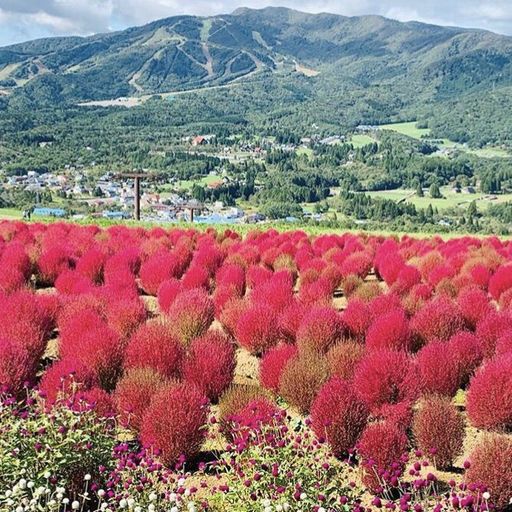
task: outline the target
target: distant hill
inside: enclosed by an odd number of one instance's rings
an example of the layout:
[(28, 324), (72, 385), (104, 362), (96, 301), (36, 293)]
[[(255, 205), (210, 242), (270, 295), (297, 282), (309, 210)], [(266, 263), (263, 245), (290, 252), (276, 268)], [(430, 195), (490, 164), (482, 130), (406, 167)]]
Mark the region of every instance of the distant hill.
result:
[(284, 8), (269, 8), (258, 10), (241, 8), (231, 14), (211, 17), (177, 16), (118, 32), (85, 37), (50, 38), (0, 48), (0, 98), (23, 96), (36, 105), (58, 104), (206, 88), (229, 84), (242, 84), (249, 91), (241, 101), (251, 110), (250, 97), (266, 96), (258, 105), (258, 113), (274, 113), (278, 117), (284, 115), (281, 109), (295, 105), (292, 114), (308, 122), (325, 122), (330, 125), (368, 123), (429, 116), (435, 106), (444, 107), (466, 101), (483, 106), (484, 110), (495, 109), (496, 99), (487, 106), (489, 92), (508, 91), (512, 83), (512, 38), (485, 31), (429, 25), (416, 22), (403, 23), (377, 16), (346, 17), (332, 14), (308, 14)]
[(295, 69), (313, 78), (319, 76), (365, 87), (414, 82), (419, 88), (415, 90), (434, 98), (451, 96), (493, 86), (509, 85), (512, 81), (512, 38), (483, 31), (441, 27), (414, 22), (403, 23), (376, 16), (346, 17), (329, 14), (308, 14), (284, 8), (268, 8), (261, 10), (241, 8), (231, 14), (205, 18), (189, 16), (176, 16), (119, 32), (85, 37), (50, 38), (0, 48), (0, 84), (6, 92), (45, 78), (68, 97), (81, 100), (113, 98), (118, 96), (162, 92), (228, 83), (238, 78), (262, 71), (277, 73)]

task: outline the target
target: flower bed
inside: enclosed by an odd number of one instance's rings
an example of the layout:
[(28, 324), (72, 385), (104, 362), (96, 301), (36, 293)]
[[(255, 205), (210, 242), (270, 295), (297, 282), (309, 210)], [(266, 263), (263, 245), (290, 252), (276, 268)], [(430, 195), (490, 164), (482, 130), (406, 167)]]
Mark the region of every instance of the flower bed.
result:
[(242, 511), (415, 510), (507, 510), (512, 494), (512, 279), (512, 243), (496, 239), (415, 239), (346, 234), (311, 237), (302, 232), (254, 231), (243, 237), (234, 232), (85, 227), (61, 223), (47, 225), (3, 222), (0, 226), (0, 380), (3, 399), (0, 411), (0, 509), (13, 510), (238, 510)]

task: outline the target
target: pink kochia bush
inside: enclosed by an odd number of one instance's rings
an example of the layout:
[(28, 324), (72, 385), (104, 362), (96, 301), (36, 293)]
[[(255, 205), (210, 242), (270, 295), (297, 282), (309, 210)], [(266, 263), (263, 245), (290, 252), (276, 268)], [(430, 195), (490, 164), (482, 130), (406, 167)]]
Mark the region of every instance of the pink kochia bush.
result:
[(369, 408), (373, 411), (378, 410), (382, 405), (398, 403), (408, 399), (412, 400), (416, 397), (418, 384), (412, 361), (404, 352), (398, 352), (387, 350), (369, 352), (360, 362), (357, 367), (353, 379), (354, 385)]
[(377, 350), (382, 349), (411, 351), (413, 347), (413, 338), (410, 331), (409, 322), (404, 312), (400, 310), (395, 310), (381, 316), (374, 320), (370, 327), (366, 336), (366, 345), (369, 350)]
[(184, 380), (195, 385), (201, 390), (208, 399), (214, 402), (218, 401), (219, 397), (228, 387), (232, 383), (236, 363), (234, 345), (223, 333), (211, 331), (201, 337), (193, 340), (190, 346), (184, 366)]
[(348, 453), (356, 444), (359, 437), (366, 426), (369, 415), (368, 408), (348, 382), (338, 378), (333, 378), (321, 388), (312, 406), (311, 413), (312, 426), (318, 438), (327, 441), (336, 455), (343, 455)]
[(311, 351), (321, 353), (326, 353), (330, 347), (340, 340), (344, 332), (344, 325), (341, 317), (335, 309), (328, 307), (317, 306), (310, 309), (304, 318), (297, 332), (297, 343), (300, 349), (304, 351)]
[(179, 379), (182, 374), (182, 370), (185, 353), (183, 346), (179, 339), (173, 334), (171, 326), (165, 322), (153, 322), (142, 325), (132, 336), (126, 348), (125, 357), (125, 368), (141, 368), (148, 367), (168, 378), (172, 378)]
[(235, 335), (237, 340), (241, 346), (253, 354), (261, 354), (278, 343), (279, 329), (278, 327), (277, 316), (273, 308), (267, 305), (256, 303), (244, 310), (237, 321)]
[(25, 347), (16, 342), (0, 338), (0, 388), (5, 392), (19, 395), (23, 389), (25, 385), (29, 386), (34, 383), (37, 369), (37, 362)]
[(297, 346), (282, 343), (268, 350), (261, 359), (259, 371), (259, 378), (262, 386), (274, 392), (278, 392), (281, 375), (286, 365), (291, 359), (297, 355)]
[(185, 291), (178, 295), (167, 313), (170, 323), (173, 327), (173, 331), (183, 343), (188, 344), (195, 338), (202, 336), (208, 330), (214, 319), (214, 307), (213, 302), (203, 289), (193, 289)]
[(467, 394), (467, 411), (470, 422), (476, 427), (494, 430), (508, 430), (512, 428), (512, 353), (486, 363), (476, 374), (470, 382)]
[(398, 480), (402, 474), (404, 469), (403, 456), (408, 452), (408, 439), (404, 432), (391, 423), (385, 421), (370, 424), (362, 434), (357, 446), (357, 450), (360, 457), (363, 470), (363, 483), (373, 492), (378, 493), (386, 484), (397, 488)]
[(193, 385), (186, 383), (172, 384), (164, 387), (154, 395), (143, 417), (140, 437), (142, 444), (158, 451), (164, 464), (169, 465), (177, 463), (182, 456), (188, 459), (198, 454), (205, 439), (207, 431), (206, 426), (208, 410), (206, 397)]
[(439, 296), (426, 304), (417, 312), (412, 321), (411, 325), (413, 332), (425, 341), (430, 341), (434, 339), (439, 339), (445, 341), (458, 332), (465, 328), (465, 323), (461, 312), (457, 305), (451, 300), (445, 297)]

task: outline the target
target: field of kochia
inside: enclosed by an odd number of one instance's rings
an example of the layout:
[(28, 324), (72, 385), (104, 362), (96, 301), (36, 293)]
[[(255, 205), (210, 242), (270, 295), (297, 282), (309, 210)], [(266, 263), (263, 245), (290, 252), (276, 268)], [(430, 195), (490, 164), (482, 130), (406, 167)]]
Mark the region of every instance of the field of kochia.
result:
[(152, 228), (79, 226), (65, 223), (35, 224), (0, 222), (0, 511), (178, 511), (303, 512), (398, 510), (417, 511), (509, 511), (512, 500), (512, 242), (491, 238), (401, 238), (348, 233), (311, 235), (301, 231), (254, 230), (243, 235), (230, 231)]

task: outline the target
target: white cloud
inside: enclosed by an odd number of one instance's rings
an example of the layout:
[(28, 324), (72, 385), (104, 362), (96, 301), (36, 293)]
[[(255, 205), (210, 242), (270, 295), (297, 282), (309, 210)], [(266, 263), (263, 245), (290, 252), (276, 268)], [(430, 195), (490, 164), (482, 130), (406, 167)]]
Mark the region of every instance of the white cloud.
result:
[(181, 14), (210, 15), (231, 12), (242, 4), (250, 7), (259, 8), (269, 5), (277, 6), (282, 5), (310, 12), (332, 12), (350, 16), (364, 14), (378, 14), (405, 21), (415, 20), (439, 24), (479, 27), (512, 35), (512, 0), (191, 0), (187, 2), (183, 0), (0, 0), (0, 45), (40, 36), (77, 34), (82, 35), (149, 22), (155, 19)]

